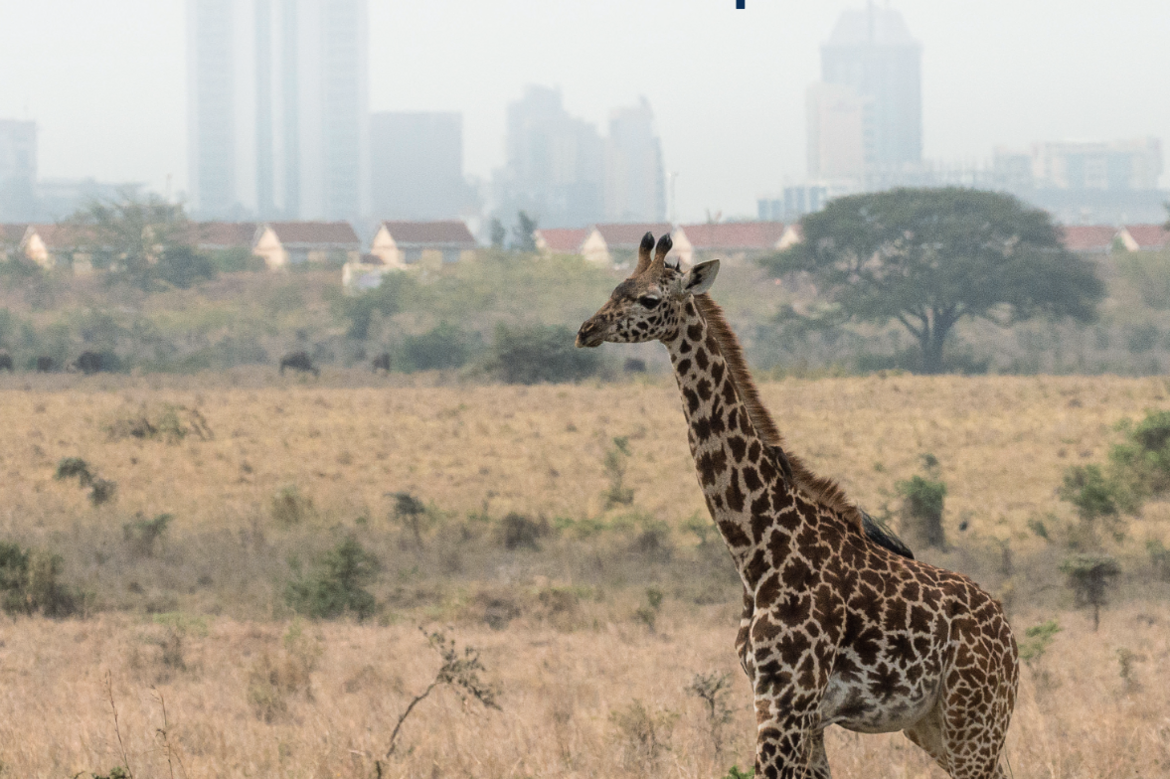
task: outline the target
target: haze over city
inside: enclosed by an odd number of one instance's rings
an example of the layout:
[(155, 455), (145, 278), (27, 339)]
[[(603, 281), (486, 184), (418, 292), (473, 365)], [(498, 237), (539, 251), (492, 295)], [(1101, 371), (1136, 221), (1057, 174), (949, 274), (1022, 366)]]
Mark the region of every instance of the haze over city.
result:
[[(369, 4), (369, 110), (374, 111), (457, 111), (463, 114), (464, 165), (467, 175), (486, 182), (504, 160), (505, 110), (531, 84), (559, 88), (567, 112), (605, 130), (611, 110), (647, 99), (653, 112), (666, 172), (678, 173), (673, 214), (681, 220), (703, 219), (708, 214), (755, 216), (757, 199), (806, 177), (805, 89), (820, 76), (820, 49), (843, 10), (864, 7), (860, 2), (787, 3), (752, 0), (739, 12), (731, 0), (630, 3), (604, 0), (587, 4), (506, 0), (468, 4), (449, 0), (393, 4), (375, 1)], [(922, 47), (923, 158), (941, 163), (986, 164), (996, 146), (1026, 147), (1032, 141), (1072, 139), (1099, 141), (1143, 137), (1170, 138), (1170, 58), (1165, 43), (1170, 6), (1150, 1), (1096, 2), (935, 2), (904, 0), (892, 3)], [(142, 182), (159, 193), (188, 191), (186, 12), (182, 1), (111, 0), (98, 4), (46, 0), (33, 4), (3, 3), (7, 29), (53, 33), (12, 36), (0, 54), (0, 118), (34, 120), (38, 126), (39, 176)]]

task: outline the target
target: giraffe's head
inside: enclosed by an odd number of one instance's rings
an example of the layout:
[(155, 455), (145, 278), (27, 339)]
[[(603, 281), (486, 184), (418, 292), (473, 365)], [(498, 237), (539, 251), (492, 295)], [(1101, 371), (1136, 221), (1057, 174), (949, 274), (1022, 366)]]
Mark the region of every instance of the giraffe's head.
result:
[(673, 246), (669, 234), (662, 235), (655, 248), (653, 235), (649, 232), (643, 237), (639, 250), (639, 261), (632, 275), (616, 287), (610, 298), (600, 310), (580, 327), (576, 340), (577, 347), (595, 347), (604, 342), (623, 343), (639, 343), (654, 340), (665, 340), (677, 333), (683, 307), (690, 296), (705, 293), (711, 286), (719, 269), (719, 259), (701, 263), (684, 273), (677, 262), (668, 263), (665, 257)]

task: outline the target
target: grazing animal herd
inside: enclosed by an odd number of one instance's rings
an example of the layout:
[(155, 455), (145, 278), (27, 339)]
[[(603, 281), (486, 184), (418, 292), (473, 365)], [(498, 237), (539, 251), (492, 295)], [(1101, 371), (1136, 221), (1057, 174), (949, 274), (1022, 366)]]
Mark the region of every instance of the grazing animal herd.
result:
[[(88, 350), (81, 353), (75, 360), (64, 364), (64, 371), (69, 372), (79, 372), (89, 375), (116, 370), (114, 363), (106, 354)], [(279, 372), (282, 377), (287, 369), (300, 373), (310, 373), (315, 377), (320, 376), (320, 369), (308, 353), (304, 350), (287, 353), (279, 361)], [(37, 373), (50, 373), (57, 372), (61, 366), (52, 356), (36, 356), (33, 366)], [(388, 374), (391, 368), (391, 358), (389, 352), (382, 352), (371, 361), (372, 372), (382, 371)], [(10, 353), (0, 350), (0, 371), (16, 372), (15, 363)]]

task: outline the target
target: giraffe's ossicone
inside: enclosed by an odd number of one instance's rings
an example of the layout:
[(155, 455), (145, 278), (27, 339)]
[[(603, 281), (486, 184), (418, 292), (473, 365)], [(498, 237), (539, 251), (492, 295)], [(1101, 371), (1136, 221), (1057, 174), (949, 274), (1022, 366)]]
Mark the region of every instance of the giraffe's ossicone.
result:
[(753, 687), (757, 725), (756, 776), (766, 779), (831, 776), (822, 734), (830, 724), (865, 733), (900, 731), (931, 755), (954, 779), (989, 779), (1003, 776), (1000, 759), (1015, 700), (1018, 677), (1017, 647), (1001, 605), (967, 577), (914, 560), (905, 547), (879, 535), (833, 481), (813, 475), (799, 459), (786, 451), (777, 427), (759, 399), (737, 339), (708, 293), (718, 271), (719, 260), (701, 263), (684, 272), (677, 262), (668, 262), (669, 235), (655, 242), (649, 233), (643, 238), (636, 269), (577, 333), (578, 347), (660, 340), (669, 351), (689, 428), (689, 443), (708, 508), (726, 542), (744, 585), (744, 609), (735, 645)]

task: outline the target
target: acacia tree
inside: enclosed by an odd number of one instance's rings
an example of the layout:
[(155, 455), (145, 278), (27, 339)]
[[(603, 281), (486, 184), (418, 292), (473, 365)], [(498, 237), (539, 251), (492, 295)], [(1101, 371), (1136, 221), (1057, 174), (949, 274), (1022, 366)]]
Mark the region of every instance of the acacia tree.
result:
[(77, 227), (81, 242), (95, 254), (109, 257), (111, 281), (125, 281), (146, 290), (153, 289), (161, 280), (178, 287), (189, 286), (197, 281), (214, 275), (214, 268), (207, 259), (194, 250), (192, 245), (193, 229), (180, 205), (173, 204), (154, 194), (142, 196), (132, 189), (122, 189), (115, 198), (92, 201), (69, 218), (68, 223)]
[(816, 285), (827, 305), (808, 319), (822, 325), (837, 325), (852, 321), (884, 324), (896, 319), (919, 341), (923, 373), (942, 372), (944, 345), (955, 324), (965, 317), (979, 317), (1004, 325), (1041, 315), (1091, 321), (1105, 289), (1088, 261), (1064, 249), (1049, 215), (1006, 194), (958, 188), (904, 189), (836, 198), (822, 211), (802, 218), (803, 242), (761, 261), (773, 276), (804, 271)]

